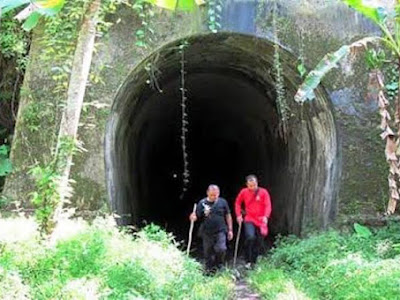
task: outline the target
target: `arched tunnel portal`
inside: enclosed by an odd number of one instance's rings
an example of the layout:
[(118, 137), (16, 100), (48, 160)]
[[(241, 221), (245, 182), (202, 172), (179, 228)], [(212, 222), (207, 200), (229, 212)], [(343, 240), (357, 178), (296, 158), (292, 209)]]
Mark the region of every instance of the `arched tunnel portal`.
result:
[[(221, 195), (233, 206), (234, 197), (243, 185), (245, 176), (251, 173), (258, 175), (261, 186), (268, 187), (274, 203), (270, 226), (272, 233), (301, 233), (305, 226), (312, 224), (318, 227), (324, 227), (334, 218), (336, 211), (336, 180), (339, 169), (337, 133), (330, 102), (322, 87), (316, 90), (316, 100), (300, 106), (292, 101), (295, 92), (300, 83), (296, 70), (296, 60), (288, 51), (280, 49), (280, 65), (286, 97), (284, 102), (290, 109), (290, 117), (284, 134), (277, 108), (273, 44), (267, 40), (240, 34), (226, 33), (193, 36), (167, 44), (150, 55), (133, 70), (117, 93), (107, 127), (105, 152), (108, 190), (113, 211), (118, 215), (120, 224), (137, 224), (144, 220), (165, 226), (180, 237), (185, 237), (188, 226), (188, 216), (195, 202), (204, 197), (207, 186), (213, 182), (221, 187)], [(183, 195), (182, 107), (182, 69), (185, 73), (184, 82), (187, 99), (187, 150), (190, 175), (188, 189)], [(184, 68), (179, 47), (185, 40), (188, 44), (184, 51)]]

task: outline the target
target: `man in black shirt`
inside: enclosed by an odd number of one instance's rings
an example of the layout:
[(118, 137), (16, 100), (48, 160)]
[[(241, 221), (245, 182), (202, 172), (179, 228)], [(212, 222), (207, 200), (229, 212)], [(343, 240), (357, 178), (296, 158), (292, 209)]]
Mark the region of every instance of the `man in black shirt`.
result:
[(198, 202), (196, 212), (190, 215), (190, 220), (193, 221), (200, 219), (202, 222), (199, 229), (199, 234), (203, 241), (203, 250), (206, 261), (206, 270), (211, 271), (222, 266), (227, 248), (226, 243), (226, 238), (231, 241), (233, 238), (232, 223), (232, 219), (229, 207), (227, 201), (219, 196), (220, 191), (218, 185), (210, 185), (207, 190), (207, 197)]

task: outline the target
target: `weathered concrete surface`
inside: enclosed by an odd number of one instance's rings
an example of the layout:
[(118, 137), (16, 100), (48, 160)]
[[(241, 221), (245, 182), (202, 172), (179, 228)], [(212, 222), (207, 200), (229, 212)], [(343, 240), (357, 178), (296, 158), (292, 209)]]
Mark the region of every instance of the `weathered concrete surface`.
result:
[[(363, 98), (367, 76), (361, 60), (347, 61), (323, 82), (333, 100), (334, 112), (337, 120), (340, 140), (338, 145), (335, 137), (334, 122), (330, 114), (331, 105), (327, 102), (316, 102), (308, 108), (301, 108), (310, 114), (304, 119), (292, 118), (293, 138), (289, 141), (288, 148), (299, 149), (299, 153), (291, 152), (286, 156), (290, 172), (277, 175), (277, 183), (273, 189), (284, 191), (292, 184), (287, 197), (295, 199), (289, 202), (277, 201), (275, 208), (279, 213), (282, 227), (291, 232), (298, 232), (299, 228), (317, 220), (317, 225), (325, 225), (336, 213), (335, 202), (339, 200), (341, 211), (348, 213), (381, 211), (386, 200), (386, 171), (383, 150), (373, 118), (377, 113), (369, 106), (365, 107)], [(113, 19), (121, 21), (113, 26), (109, 34), (102, 38), (94, 62), (93, 69), (102, 70), (100, 74), (105, 84), (90, 84), (85, 100), (87, 104), (79, 132), (79, 136), (88, 152), (77, 155), (72, 173), (76, 181), (74, 203), (81, 209), (107, 209), (107, 200), (103, 141), (107, 118), (117, 90), (134, 68), (138, 66), (135, 72), (142, 72), (145, 65), (140, 63), (147, 55), (171, 41), (206, 30), (207, 18), (204, 12), (194, 17), (189, 14), (174, 14), (160, 10), (152, 19), (155, 35), (147, 50), (136, 47), (134, 35), (141, 22), (129, 9), (122, 9)], [(15, 167), (14, 175), (7, 180), (4, 195), (27, 203), (31, 182), (26, 174), (27, 169), (36, 161), (44, 163), (50, 159), (50, 150), (58, 129), (59, 113), (45, 115), (61, 100), (49, 98), (48, 91), (52, 89), (51, 71), (40, 58), (40, 45), (41, 33), (39, 28), (35, 34), (31, 51), (31, 61), (25, 80), (12, 157)], [(376, 28), (337, 0), (325, 1), (316, 0), (310, 1), (283, 0), (278, 2), (278, 38), (281, 45), (297, 56), (301, 55), (308, 66), (315, 66), (325, 53), (336, 50), (341, 44), (350, 42), (367, 34), (376, 33)], [(262, 37), (273, 38), (275, 33), (272, 29), (272, 0), (257, 4), (253, 1), (230, 0), (225, 2), (222, 14), (223, 30), (245, 33)], [(28, 121), (48, 130), (45, 135), (39, 135), (33, 130), (27, 130), (27, 120), (23, 116), (24, 107), (29, 107), (28, 103), (43, 103), (46, 109), (36, 108), (44, 112), (41, 118)], [(285, 78), (296, 78), (296, 63), (292, 62), (285, 70)], [(122, 192), (116, 183), (111, 181), (109, 193), (116, 195)], [(293, 94), (297, 82), (288, 82), (288, 98)], [(114, 117), (108, 125), (111, 129), (121, 120)], [(106, 147), (106, 155), (112, 155), (111, 144)], [(322, 184), (306, 185), (315, 179)], [(342, 174), (339, 181), (331, 174)], [(121, 209), (130, 211), (130, 206)], [(326, 95), (321, 95), (321, 99), (326, 99)]]
[[(180, 157), (176, 158), (180, 143), (173, 138), (180, 136), (180, 109), (179, 85), (169, 84), (169, 79), (180, 71), (180, 55), (176, 50), (183, 41), (179, 41), (166, 45), (142, 64), (158, 59), (154, 67), (160, 71), (158, 82), (163, 91), (151, 90), (146, 82), (148, 76), (145, 69), (138, 68), (130, 74), (116, 96), (106, 138), (107, 148), (107, 178), (114, 211), (123, 217), (121, 223), (129, 223), (152, 218), (171, 226), (181, 216), (177, 212), (190, 210), (194, 198), (201, 197), (208, 182), (215, 180), (231, 202), (241, 185), (246, 173), (252, 171), (260, 176), (260, 183), (270, 188), (274, 202), (274, 214), (270, 224), (273, 232), (293, 232), (299, 234), (304, 227), (311, 224), (322, 228), (332, 220), (336, 211), (337, 174), (339, 169), (337, 133), (330, 103), (323, 89), (317, 90), (317, 101), (300, 106), (290, 102), (291, 116), (288, 125), (286, 141), (278, 132), (280, 126), (272, 73), (274, 51), (273, 44), (247, 35), (223, 33), (194, 36), (185, 40), (190, 44), (184, 52), (187, 58), (185, 66), (187, 77), (191, 112), (189, 116), (189, 147), (192, 171), (192, 186), (183, 202), (179, 200), (178, 187), (174, 190), (167, 183), (170, 173), (177, 172), (180, 178)], [(288, 99), (293, 97), (300, 79), (292, 67), (296, 59), (282, 49), (281, 55), (283, 75)], [(203, 144), (221, 148), (208, 154), (206, 147), (198, 157), (195, 150)], [(253, 92), (251, 87), (245, 85), (246, 80), (260, 90), (260, 96)], [(232, 156), (225, 166), (223, 160), (238, 148), (238, 156)], [(164, 149), (158, 154), (154, 154), (151, 145)], [(156, 219), (160, 210), (165, 218)], [(223, 154), (219, 159), (214, 161), (220, 150)], [(220, 168), (231, 170), (222, 174)], [(227, 176), (231, 179), (229, 183), (224, 182)], [(158, 164), (145, 163), (157, 160)], [(171, 129), (164, 129), (172, 122)], [(154, 193), (154, 186), (161, 191)], [(243, 97), (236, 96), (243, 91)]]

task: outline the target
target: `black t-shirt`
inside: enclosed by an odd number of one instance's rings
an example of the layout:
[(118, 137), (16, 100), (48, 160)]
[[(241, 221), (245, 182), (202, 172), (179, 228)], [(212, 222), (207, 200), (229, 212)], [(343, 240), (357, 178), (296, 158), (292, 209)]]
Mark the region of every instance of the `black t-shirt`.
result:
[[(208, 234), (216, 233), (222, 231), (227, 231), (226, 219), (225, 218), (227, 214), (230, 214), (230, 210), (227, 201), (223, 198), (219, 198), (214, 202), (210, 202), (205, 198), (200, 200), (197, 206), (196, 213), (197, 217), (202, 221), (201, 229), (203, 233)], [(210, 210), (210, 214), (206, 217), (204, 213), (208, 206)]]

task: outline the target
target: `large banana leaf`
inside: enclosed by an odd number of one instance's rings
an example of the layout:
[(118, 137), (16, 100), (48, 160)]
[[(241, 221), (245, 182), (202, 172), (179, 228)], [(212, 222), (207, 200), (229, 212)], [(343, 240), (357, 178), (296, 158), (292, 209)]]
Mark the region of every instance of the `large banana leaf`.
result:
[(38, 12), (42, 14), (50, 15), (54, 15), (58, 13), (64, 5), (65, 4), (65, 0), (35, 0), (37, 1), (32, 1), (37, 8), (38, 6)]
[(205, 3), (205, 1), (203, 0), (148, 0), (146, 1), (157, 6), (171, 10), (183, 10), (190, 11), (194, 9), (196, 5), (201, 5)]
[(362, 39), (355, 42), (350, 45), (343, 45), (340, 49), (333, 53), (328, 53), (306, 77), (304, 81), (299, 88), (295, 96), (295, 101), (301, 103), (302, 103), (308, 100), (313, 100), (315, 97), (314, 91), (320, 83), (323, 77), (331, 70), (336, 67), (338, 63), (350, 53), (357, 48), (362, 47), (366, 47), (368, 42), (375, 42), (381, 39), (378, 37), (369, 37)]
[(23, 25), (23, 29), (28, 31), (32, 29), (37, 24), (39, 20), (41, 15), (53, 16), (57, 14), (65, 4), (65, 0), (4, 0), (0, 0), (0, 15), (6, 13), (11, 10), (19, 7), (26, 4), (30, 4), (17, 14), (15, 18), (20, 21), (25, 20)]
[(36, 11), (43, 15), (54, 15), (60, 11), (64, 4), (65, 0), (13, 0), (0, 0), (0, 14), (3, 14), (13, 9), (26, 4), (31, 4), (33, 11)]
[(362, 14), (366, 17), (372, 20), (376, 23), (380, 24), (381, 23), (385, 20), (386, 14), (384, 9), (380, 4), (381, 1), (376, 1), (378, 0), (373, 1), (359, 0), (343, 0), (343, 2), (347, 4), (358, 12)]

